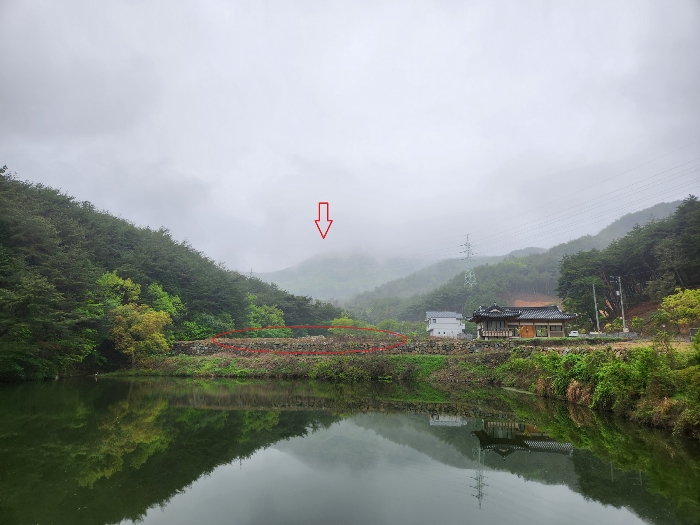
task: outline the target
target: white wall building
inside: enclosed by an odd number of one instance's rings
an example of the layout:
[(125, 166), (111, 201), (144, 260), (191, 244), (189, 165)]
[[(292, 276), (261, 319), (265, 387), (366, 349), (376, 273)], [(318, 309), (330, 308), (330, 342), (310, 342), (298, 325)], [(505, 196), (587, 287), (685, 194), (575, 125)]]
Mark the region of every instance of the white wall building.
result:
[(465, 327), (462, 315), (455, 312), (428, 311), (426, 313), (427, 331), (430, 336), (443, 337), (450, 337), (454, 338), (463, 336)]

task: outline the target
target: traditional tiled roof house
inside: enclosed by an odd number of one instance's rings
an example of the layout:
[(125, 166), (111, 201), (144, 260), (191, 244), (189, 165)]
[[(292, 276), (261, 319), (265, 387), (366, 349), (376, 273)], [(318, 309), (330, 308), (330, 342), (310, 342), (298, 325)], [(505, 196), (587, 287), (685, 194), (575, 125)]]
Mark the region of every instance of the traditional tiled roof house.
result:
[(489, 307), (480, 306), (467, 321), (477, 323), (478, 339), (523, 337), (524, 338), (541, 337), (564, 337), (564, 323), (575, 319), (578, 315), (562, 312), (557, 305), (534, 307), (501, 307), (495, 303)]

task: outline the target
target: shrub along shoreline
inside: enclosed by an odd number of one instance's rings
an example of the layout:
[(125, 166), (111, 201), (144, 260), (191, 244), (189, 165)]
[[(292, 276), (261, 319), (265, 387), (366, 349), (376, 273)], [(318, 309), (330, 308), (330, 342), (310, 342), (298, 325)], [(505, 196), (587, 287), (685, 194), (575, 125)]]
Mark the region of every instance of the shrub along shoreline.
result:
[(527, 390), (543, 397), (554, 398), (587, 406), (593, 409), (611, 411), (642, 424), (672, 429), (675, 435), (691, 435), (700, 439), (700, 349), (696, 348), (693, 352), (680, 352), (671, 348), (669, 344), (655, 344), (616, 351), (609, 347), (585, 352), (531, 352), (515, 350), (507, 361), (490, 372), (495, 384)]
[(564, 400), (599, 410), (611, 411), (642, 424), (671, 429), (677, 435), (689, 435), (700, 439), (700, 345), (695, 342), (691, 351), (674, 350), (667, 341), (658, 341), (650, 345), (615, 350), (611, 347), (544, 348), (524, 347), (466, 354), (439, 355), (420, 353), (385, 354), (379, 353), (330, 356), (324, 355), (281, 355), (271, 354), (239, 355), (224, 352), (206, 356), (176, 355), (145, 358), (132, 368), (112, 373), (123, 376), (169, 376), (215, 378), (305, 379), (340, 382), (385, 381), (426, 381), (438, 388), (449, 390), (463, 389), (467, 386), (489, 385), (516, 388), (544, 397)]

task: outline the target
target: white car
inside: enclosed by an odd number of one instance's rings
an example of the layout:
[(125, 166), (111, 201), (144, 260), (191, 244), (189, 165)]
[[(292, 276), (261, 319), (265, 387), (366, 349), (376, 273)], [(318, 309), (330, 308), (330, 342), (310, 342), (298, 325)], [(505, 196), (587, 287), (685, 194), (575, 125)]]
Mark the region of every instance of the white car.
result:
[(571, 337), (579, 337), (579, 332), (574, 330), (575, 331), (572, 331), (568, 334), (570, 338)]

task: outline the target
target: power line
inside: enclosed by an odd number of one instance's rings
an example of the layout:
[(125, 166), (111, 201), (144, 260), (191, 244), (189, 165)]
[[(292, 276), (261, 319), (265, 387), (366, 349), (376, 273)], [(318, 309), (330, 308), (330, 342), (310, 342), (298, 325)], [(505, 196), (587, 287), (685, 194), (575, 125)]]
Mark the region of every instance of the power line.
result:
[[(489, 234), (493, 240), (479, 245), (483, 246), (494, 243), (505, 234), (512, 231), (511, 235), (521, 234), (525, 229), (530, 230), (534, 224), (540, 222), (539, 227), (544, 226), (550, 223), (554, 222), (554, 217), (564, 214), (568, 216), (575, 216), (593, 209), (599, 208), (606, 205), (618, 198), (610, 194), (617, 193), (628, 188), (623, 188), (607, 194), (605, 197), (588, 200), (573, 206), (569, 209), (560, 211), (545, 217), (521, 224), (516, 227), (510, 228), (494, 234)], [(685, 175), (698, 171), (699, 166), (693, 166), (672, 177), (667, 177), (652, 183), (636, 189), (638, 191), (628, 192), (626, 196), (636, 195), (646, 188), (654, 187)], [(697, 181), (690, 181), (670, 189), (674, 190), (690, 185), (697, 184)], [(596, 204), (573, 213), (570, 210), (589, 203)], [(658, 193), (644, 200), (654, 199), (658, 201), (659, 195)], [(616, 209), (614, 213), (620, 213)], [(638, 199), (634, 204), (638, 204)]]
[[(623, 191), (628, 191), (628, 195), (640, 192), (629, 193), (629, 188), (647, 181), (654, 179), (655, 183), (643, 186), (643, 188), (653, 187), (664, 182), (664, 180), (672, 180), (686, 173), (681, 172), (670, 178), (668, 177), (659, 180), (658, 177), (663, 174), (681, 167), (693, 162), (700, 160), (700, 156), (689, 161), (677, 165), (635, 182), (631, 183), (624, 187), (607, 192), (603, 200), (596, 198), (590, 199), (576, 204), (566, 209), (517, 226), (517, 227), (490, 234), (490, 237), (495, 239), (513, 230), (520, 231), (526, 226), (530, 230), (532, 225), (539, 222), (544, 226), (549, 223), (553, 222), (554, 218), (563, 214), (571, 217), (573, 209), (578, 208), (587, 204), (595, 204), (594, 206), (580, 210), (572, 215), (578, 215), (583, 212), (603, 206), (607, 202), (614, 198), (613, 194)], [(689, 143), (668, 153), (637, 165), (625, 171), (618, 173), (610, 178), (615, 178), (649, 164), (659, 159), (686, 148), (700, 141), (700, 139)], [(396, 258), (406, 258), (417, 257), (423, 255), (436, 255), (446, 250), (453, 251), (456, 247), (451, 247), (440, 250), (424, 251)], [(684, 170), (691, 173), (695, 171), (696, 166), (692, 166)], [(550, 203), (536, 208), (530, 211), (534, 211), (550, 206)], [(489, 244), (494, 244), (495, 240), (492, 242), (480, 244), (478, 246), (485, 246)], [(658, 194), (653, 197), (658, 200)]]
[[(529, 235), (528, 238), (531, 241), (535, 240), (539, 241), (553, 237), (559, 236), (565, 233), (574, 231), (579, 229), (586, 225), (597, 223), (604, 217), (613, 217), (617, 215), (616, 211), (611, 213), (603, 214), (594, 216), (587, 220), (578, 221), (569, 225), (549, 230), (533, 235)], [(504, 252), (512, 251), (522, 245), (517, 238), (513, 242), (507, 243), (501, 241), (500, 246)], [(556, 245), (558, 246), (567, 243), (565, 242), (561, 242)], [(482, 249), (485, 248), (480, 245), (476, 246)], [(572, 239), (570, 242), (577, 239)]]
[[(560, 227), (545, 231), (535, 235), (529, 234), (528, 239), (537, 239), (555, 232), (559, 232), (564, 233), (576, 229), (581, 225), (594, 222), (603, 217), (619, 216), (621, 212), (632, 206), (638, 207), (640, 203), (651, 201), (657, 201), (665, 195), (672, 194), (685, 187), (696, 185), (697, 181), (690, 181), (668, 188), (667, 190), (645, 198), (636, 200), (628, 206), (617, 206), (616, 208), (605, 213), (591, 215), (589, 214), (586, 219), (570, 222)], [(503, 237), (497, 234), (491, 237), (495, 240), (488, 240), (483, 243), (477, 243), (477, 247), (483, 250), (485, 247), (494, 245), (497, 241), (501, 245), (503, 245)], [(521, 235), (528, 230), (519, 230), (512, 232), (509, 236)], [(555, 221), (551, 221), (540, 226), (545, 226)], [(699, 168), (693, 171), (698, 171)]]
[[(699, 142), (700, 140), (696, 140), (690, 143), (689, 143), (682, 147), (648, 161), (647, 161), (625, 171), (616, 174), (610, 177), (610, 179), (616, 178), (655, 161)], [(652, 179), (662, 174), (700, 159), (699, 157), (686, 162), (685, 162), (641, 180), (631, 183), (627, 187)], [(529, 211), (535, 211), (549, 207), (549, 203), (532, 209)], [(552, 215), (556, 215), (569, 212), (571, 208), (557, 212)], [(619, 188), (619, 189), (608, 192), (608, 194), (623, 191), (627, 188)], [(590, 199), (575, 206), (576, 207), (593, 201), (596, 199)]]
[[(656, 162), (655, 161), (682, 150), (699, 142), (700, 142), (700, 138), (690, 142), (685, 145), (678, 148), (669, 152), (637, 165), (625, 171), (615, 174), (610, 178), (615, 178), (635, 170), (646, 165)], [(554, 172), (547, 175), (549, 176), (558, 175), (571, 172), (576, 170), (579, 168), (574, 168), (561, 172)]]
[[(605, 197), (593, 199), (576, 204), (573, 208), (593, 203), (594, 205), (572, 214), (570, 209), (561, 211), (516, 227), (489, 234), (492, 240), (477, 244), (481, 249), (498, 243), (502, 245), (504, 235), (511, 236), (521, 234), (525, 231), (529, 233), (533, 224), (540, 223), (538, 227), (543, 227), (554, 222), (554, 218), (563, 214), (576, 216), (591, 210), (607, 205), (616, 198), (613, 194), (627, 190), (626, 196), (636, 195), (646, 188), (654, 187), (697, 171), (699, 166), (692, 166), (680, 172), (659, 180), (658, 176), (700, 159), (700, 158), (683, 163), (631, 184), (627, 187), (609, 192)], [(638, 199), (626, 206), (616, 206), (615, 210), (602, 214), (590, 215), (583, 221), (570, 222), (564, 226), (540, 233), (536, 236), (528, 235), (528, 239), (540, 238), (553, 232), (560, 232), (565, 228), (564, 232), (574, 230), (572, 226), (595, 222), (600, 217), (619, 216), (621, 211), (625, 211), (633, 207), (638, 207), (640, 203), (652, 200), (658, 201), (664, 195), (672, 194), (681, 188), (694, 185), (696, 181), (690, 181), (683, 184), (674, 186), (661, 193), (657, 193), (644, 199)], [(453, 247), (447, 247), (443, 249), (419, 252), (409, 255), (398, 257), (391, 259), (408, 259), (421, 256), (436, 257), (440, 255), (456, 255), (464, 252), (457, 252), (453, 250), (464, 245), (460, 245)], [(629, 186), (634, 186), (653, 178), (657, 179), (653, 183), (637, 188), (637, 191), (629, 192)], [(522, 229), (529, 226), (526, 231)], [(401, 267), (412, 266), (410, 264)]]
[[(621, 209), (617, 209), (603, 214), (596, 214), (591, 220), (590, 218), (584, 221), (578, 221), (573, 224), (579, 225), (584, 223), (588, 223), (598, 218), (613, 215), (619, 215)], [(646, 199), (634, 201), (636, 205), (647, 200), (653, 199), (658, 200), (659, 196), (664, 195), (662, 194), (657, 194)], [(692, 181), (692, 182), (679, 185), (669, 189), (668, 191), (674, 191), (689, 184), (693, 184), (696, 182)], [(542, 237), (552, 233), (554, 231), (559, 231), (563, 228), (558, 228), (541, 234), (534, 237)], [(636, 272), (639, 274), (650, 274), (653, 276), (654, 272), (650, 270), (647, 270), (643, 272)], [(468, 241), (473, 255), (473, 246), (470, 241)], [(634, 273), (626, 274), (626, 276), (636, 275)], [(465, 279), (466, 281), (467, 275), (465, 271)], [(464, 250), (460, 253), (465, 254)], [(466, 249), (467, 246), (463, 245)], [(573, 227), (568, 229), (574, 229)]]
[[(657, 201), (666, 195), (677, 191), (681, 188), (694, 185), (696, 181), (692, 181), (667, 188), (664, 192), (657, 193), (644, 199), (638, 199), (628, 205), (620, 206), (606, 212), (592, 215), (587, 215), (585, 219), (571, 222), (563, 226), (535, 234), (528, 234), (528, 240), (535, 240), (549, 237), (577, 229), (584, 225), (594, 223), (606, 217), (618, 216), (623, 212), (642, 203), (649, 201)], [(393, 257), (389, 260), (405, 260), (407, 263), (391, 265), (395, 269), (416, 267), (419, 263), (411, 261), (413, 257), (417, 258), (421, 255), (428, 257), (441, 257), (458, 256), (464, 254), (464, 244), (448, 247), (438, 250), (415, 252), (413, 256), (409, 255)], [(371, 270), (380, 270), (372, 263), (356, 265), (356, 269)], [(476, 244), (481, 249), (495, 244), (488, 241), (482, 244)], [(506, 245), (508, 250), (516, 249), (521, 243)], [(503, 239), (499, 234), (495, 234), (500, 245), (504, 246)], [(412, 271), (408, 275), (424, 269), (426, 266), (419, 266), (416, 270)], [(580, 210), (579, 214), (588, 210)], [(633, 192), (629, 195), (633, 195), (639, 192)], [(473, 250), (475, 244), (471, 242)], [(698, 170), (694, 168), (693, 172)]]

